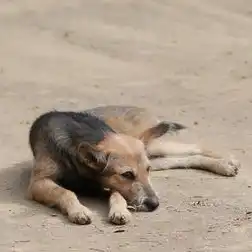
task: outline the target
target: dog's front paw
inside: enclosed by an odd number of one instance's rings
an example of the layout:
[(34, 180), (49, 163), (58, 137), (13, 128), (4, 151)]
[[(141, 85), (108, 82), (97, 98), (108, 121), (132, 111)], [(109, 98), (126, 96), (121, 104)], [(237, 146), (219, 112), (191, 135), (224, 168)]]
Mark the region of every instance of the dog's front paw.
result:
[(109, 214), (109, 221), (114, 224), (117, 225), (124, 225), (130, 221), (131, 219), (131, 214), (129, 210), (125, 208), (123, 209), (115, 208), (111, 208)]
[(82, 206), (80, 206), (76, 208), (71, 209), (68, 213), (68, 219), (73, 223), (81, 225), (86, 225), (91, 223), (92, 221), (91, 217), (92, 215), (91, 211), (87, 208), (86, 207), (81, 205)]
[(240, 162), (237, 160), (232, 158), (228, 160), (223, 160), (222, 162), (223, 168), (224, 166), (223, 175), (231, 177), (231, 176), (235, 176), (237, 175), (241, 165), (240, 166)]

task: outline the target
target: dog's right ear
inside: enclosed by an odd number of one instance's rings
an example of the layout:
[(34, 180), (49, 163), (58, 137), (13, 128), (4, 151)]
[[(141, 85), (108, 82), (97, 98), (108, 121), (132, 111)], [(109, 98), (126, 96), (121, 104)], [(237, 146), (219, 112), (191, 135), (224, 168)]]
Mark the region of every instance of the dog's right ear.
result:
[(103, 151), (99, 150), (97, 146), (96, 145), (92, 145), (89, 143), (87, 143), (83, 142), (85, 143), (80, 143), (78, 146), (78, 152), (81, 159), (88, 167), (92, 168), (98, 172), (103, 170), (106, 166), (108, 161), (107, 158), (108, 158), (106, 154)]

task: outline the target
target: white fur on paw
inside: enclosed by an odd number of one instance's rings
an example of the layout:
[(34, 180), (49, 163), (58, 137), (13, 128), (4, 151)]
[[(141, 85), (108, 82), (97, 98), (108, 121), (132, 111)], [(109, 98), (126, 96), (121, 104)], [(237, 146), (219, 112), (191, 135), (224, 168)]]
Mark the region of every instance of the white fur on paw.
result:
[(228, 160), (223, 160), (223, 164), (221, 165), (223, 165), (225, 169), (224, 170), (223, 175), (228, 176), (235, 176), (237, 175), (241, 165), (240, 166), (240, 162), (237, 160), (232, 158)]
[(87, 208), (86, 207), (81, 205), (81, 206), (71, 209), (68, 213), (68, 219), (73, 223), (81, 225), (86, 225), (91, 223), (92, 222), (91, 215), (92, 217), (92, 212)]
[(131, 218), (131, 214), (129, 210), (125, 208), (126, 209), (112, 208), (111, 207), (109, 214), (109, 221), (114, 224), (119, 225), (123, 225), (129, 222)]

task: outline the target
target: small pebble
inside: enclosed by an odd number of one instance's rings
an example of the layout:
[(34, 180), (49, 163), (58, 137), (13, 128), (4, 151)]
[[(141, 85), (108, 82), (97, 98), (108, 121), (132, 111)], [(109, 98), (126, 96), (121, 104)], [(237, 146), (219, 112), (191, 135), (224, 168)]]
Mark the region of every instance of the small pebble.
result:
[(119, 230), (115, 230), (114, 233), (122, 233), (126, 231), (123, 229), (117, 229)]

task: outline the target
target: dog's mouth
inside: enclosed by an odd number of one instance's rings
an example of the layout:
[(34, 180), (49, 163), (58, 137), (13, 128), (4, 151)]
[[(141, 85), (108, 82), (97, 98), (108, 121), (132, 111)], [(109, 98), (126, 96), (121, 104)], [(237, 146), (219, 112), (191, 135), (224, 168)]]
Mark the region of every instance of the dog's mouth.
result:
[(128, 210), (129, 210), (133, 212), (149, 212), (149, 211), (145, 205), (129, 205), (127, 206)]
[(127, 207), (130, 211), (135, 212), (151, 212), (157, 209), (159, 205), (159, 203), (158, 203), (154, 206), (155, 205), (141, 204), (142, 205), (129, 204)]
[[(155, 196), (156, 197), (147, 198), (143, 198), (140, 202), (128, 202), (128, 206), (127, 208), (132, 211), (145, 212), (151, 212), (157, 209), (159, 205), (159, 201), (157, 197)], [(140, 204), (137, 204), (138, 203)]]

